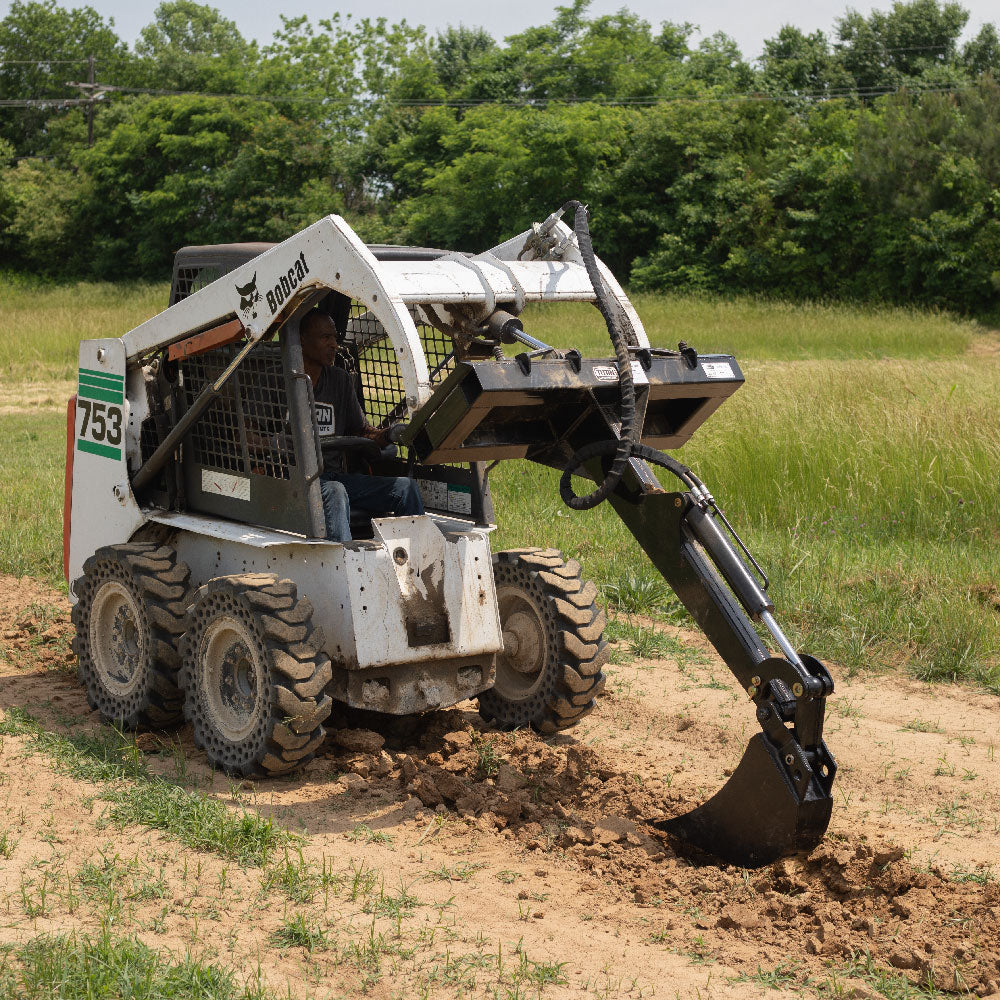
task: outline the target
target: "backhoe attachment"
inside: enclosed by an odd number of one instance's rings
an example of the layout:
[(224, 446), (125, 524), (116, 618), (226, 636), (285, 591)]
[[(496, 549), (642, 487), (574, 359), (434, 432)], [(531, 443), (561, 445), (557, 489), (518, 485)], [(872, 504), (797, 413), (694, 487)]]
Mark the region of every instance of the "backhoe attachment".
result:
[[(836, 765), (822, 738), (826, 698), (834, 691), (832, 678), (819, 659), (794, 652), (772, 618), (773, 606), (723, 529), (709, 499), (689, 493), (631, 492), (627, 475), (609, 499), (627, 527), (715, 646), (755, 706), (762, 732), (751, 739), (740, 763), (724, 786), (712, 798), (688, 813), (657, 824), (670, 835), (724, 861), (745, 867), (760, 867), (787, 855), (812, 849), (822, 839), (830, 818)], [(747, 615), (764, 623), (785, 655), (772, 657), (762, 644)]]

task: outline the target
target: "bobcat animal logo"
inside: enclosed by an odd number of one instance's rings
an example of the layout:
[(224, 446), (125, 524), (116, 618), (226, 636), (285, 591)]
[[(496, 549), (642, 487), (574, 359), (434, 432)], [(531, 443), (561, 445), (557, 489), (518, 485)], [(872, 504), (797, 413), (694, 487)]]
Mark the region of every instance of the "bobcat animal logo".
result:
[(250, 318), (257, 319), (256, 303), (260, 301), (261, 296), (257, 289), (257, 276), (256, 272), (250, 282), (244, 286), (235, 286), (237, 291), (241, 297), (240, 302), (240, 309), (246, 319), (248, 313), (250, 314)]

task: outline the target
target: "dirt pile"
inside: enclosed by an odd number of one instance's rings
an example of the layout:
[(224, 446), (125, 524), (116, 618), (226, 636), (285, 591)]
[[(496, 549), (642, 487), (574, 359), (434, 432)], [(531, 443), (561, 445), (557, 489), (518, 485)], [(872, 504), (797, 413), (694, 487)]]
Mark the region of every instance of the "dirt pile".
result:
[[(915, 869), (900, 846), (877, 838), (832, 836), (807, 858), (790, 859), (756, 871), (716, 866), (669, 839), (650, 822), (684, 811), (693, 803), (656, 779), (641, 782), (610, 755), (567, 738), (547, 743), (533, 734), (489, 732), (468, 724), (469, 714), (451, 710), (427, 718), (423, 734), (416, 741), (391, 740), (375, 753), (346, 753), (331, 740), (325, 752), (357, 782), (353, 790), (416, 798), (429, 809), (455, 812), (482, 833), (516, 841), (522, 849), (568, 860), (596, 878), (619, 901), (637, 903), (645, 921), (686, 941), (690, 949), (705, 948), (734, 966), (782, 965), (793, 955), (806, 970), (825, 972), (831, 960), (844, 965), (863, 956), (878, 967), (895, 970), (915, 984), (985, 996), (1000, 990), (1000, 886), (985, 880), (952, 881), (939, 871)], [(377, 745), (382, 736), (353, 734), (345, 743)]]

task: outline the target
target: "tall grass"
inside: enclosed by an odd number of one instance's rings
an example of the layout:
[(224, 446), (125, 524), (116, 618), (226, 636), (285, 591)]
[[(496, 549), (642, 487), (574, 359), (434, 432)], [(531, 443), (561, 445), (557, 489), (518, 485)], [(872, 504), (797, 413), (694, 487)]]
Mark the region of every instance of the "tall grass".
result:
[(62, 584), (62, 523), (66, 417), (58, 412), (38, 412), (0, 416), (0, 572), (16, 575), (35, 575), (57, 585)]
[(169, 286), (165, 284), (143, 284), (80, 283), (54, 286), (24, 282), (2, 282), (0, 286), (0, 380), (72, 378), (76, 375), (79, 340), (120, 336), (166, 307)]
[[(1000, 458), (995, 415), (1000, 407), (1000, 364), (966, 352), (983, 333), (976, 325), (941, 313), (814, 304), (797, 306), (757, 299), (643, 295), (634, 300), (652, 342), (665, 347), (684, 339), (703, 352), (732, 351), (741, 360), (748, 382), (696, 435), (680, 455), (709, 483), (753, 549), (770, 568), (778, 610), (799, 644), (850, 667), (905, 663), (921, 677), (970, 677), (998, 688), (997, 652), (1000, 642), (995, 476)], [(648, 562), (607, 504), (585, 515), (569, 511), (558, 498), (555, 473), (523, 463), (503, 463), (491, 477), (501, 527), (494, 546), (555, 545), (584, 561), (586, 571), (608, 588), (609, 595), (663, 593)], [(22, 287), (0, 292), (0, 365), (8, 372), (74, 370), (79, 336), (117, 335), (160, 309), (166, 298), (166, 286), (80, 286), (70, 288)], [(0, 571), (60, 578), (63, 422), (59, 414), (0, 416)], [(585, 303), (529, 308), (524, 317), (526, 329), (552, 344), (606, 357), (610, 349), (600, 315)], [(20, 331), (33, 330), (29, 361)], [(668, 596), (659, 605), (677, 610)]]
[[(740, 359), (771, 360), (885, 358), (932, 358), (964, 353), (979, 331), (977, 324), (942, 313), (901, 308), (856, 307), (840, 304), (793, 304), (745, 296), (725, 299), (700, 295), (663, 295), (640, 294), (632, 298), (652, 346), (675, 348), (681, 339), (702, 353), (732, 353)], [(522, 318), (527, 331), (555, 347), (576, 347), (587, 356), (608, 356), (611, 348), (602, 318), (594, 307), (579, 302), (529, 306)]]
[[(1000, 464), (1000, 444), (993, 415), (1000, 406), (1000, 368), (971, 360), (942, 360), (929, 364), (915, 361), (750, 363), (747, 383), (678, 454), (707, 481), (749, 544), (773, 572), (775, 598), (801, 645), (852, 668), (905, 662), (922, 677), (969, 677), (995, 687), (1000, 685), (997, 663), (1000, 638), (995, 472)], [(597, 578), (612, 584), (631, 573), (652, 574), (627, 531), (606, 505), (584, 516), (571, 512), (558, 501), (555, 472), (502, 465), (493, 475), (502, 546), (530, 543), (558, 545), (582, 559)]]

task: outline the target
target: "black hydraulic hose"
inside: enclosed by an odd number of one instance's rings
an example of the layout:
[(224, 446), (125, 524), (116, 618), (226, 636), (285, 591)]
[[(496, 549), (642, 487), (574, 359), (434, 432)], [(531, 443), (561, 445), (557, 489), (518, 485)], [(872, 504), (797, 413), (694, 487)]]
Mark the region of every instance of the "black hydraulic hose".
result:
[(572, 491), (571, 473), (592, 455), (582, 457), (589, 446), (574, 455), (560, 482), (560, 496), (571, 509), (584, 510), (597, 506), (616, 488), (626, 468), (630, 455), (635, 453), (641, 428), (635, 422), (636, 397), (628, 346), (611, 302), (609, 292), (597, 265), (589, 230), (587, 209), (578, 200), (570, 200), (563, 206), (562, 211), (574, 210), (574, 230), (582, 257), (601, 313), (605, 321), (617, 360), (621, 393), (621, 424), (619, 440), (600, 443), (613, 447), (598, 453), (607, 455), (613, 450), (614, 458), (608, 473), (593, 493), (579, 497)]
[[(629, 454), (644, 460), (650, 464), (666, 469), (675, 475), (689, 488), (693, 488), (703, 486), (697, 476), (681, 463), (661, 451), (642, 444), (631, 445)], [(588, 444), (575, 453), (562, 475), (560, 486), (561, 495), (568, 486), (573, 473), (583, 464), (591, 459), (616, 453), (620, 441), (609, 439)]]

